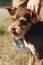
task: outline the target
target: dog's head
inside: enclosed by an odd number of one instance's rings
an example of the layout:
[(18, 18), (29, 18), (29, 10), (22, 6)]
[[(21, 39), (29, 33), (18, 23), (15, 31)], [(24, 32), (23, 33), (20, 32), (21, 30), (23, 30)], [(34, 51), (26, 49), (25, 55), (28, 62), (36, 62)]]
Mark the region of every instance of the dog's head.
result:
[(30, 29), (33, 24), (32, 22), (35, 21), (37, 21), (37, 17), (36, 17), (35, 13), (32, 12), (32, 11), (25, 8), (20, 7), (18, 8), (17, 9), (14, 16), (13, 17), (13, 25), (12, 23), (9, 27), (9, 29), (14, 35), (19, 36), (24, 36), (29, 29)]

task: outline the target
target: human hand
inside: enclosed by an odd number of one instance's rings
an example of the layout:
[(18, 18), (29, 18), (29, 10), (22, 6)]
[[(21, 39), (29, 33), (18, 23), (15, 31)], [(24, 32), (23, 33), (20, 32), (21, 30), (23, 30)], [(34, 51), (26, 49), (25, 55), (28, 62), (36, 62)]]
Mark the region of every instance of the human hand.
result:
[(27, 4), (27, 8), (30, 9), (37, 14), (41, 13), (40, 12), (41, 4), (40, 0), (29, 0)]

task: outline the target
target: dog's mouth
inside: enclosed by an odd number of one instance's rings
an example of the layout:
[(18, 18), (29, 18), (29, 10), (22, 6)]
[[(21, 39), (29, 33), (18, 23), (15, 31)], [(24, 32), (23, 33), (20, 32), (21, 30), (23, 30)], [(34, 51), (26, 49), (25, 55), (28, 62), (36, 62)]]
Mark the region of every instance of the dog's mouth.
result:
[(15, 29), (16, 28), (13, 28), (9, 31), (12, 32), (14, 35), (18, 35)]

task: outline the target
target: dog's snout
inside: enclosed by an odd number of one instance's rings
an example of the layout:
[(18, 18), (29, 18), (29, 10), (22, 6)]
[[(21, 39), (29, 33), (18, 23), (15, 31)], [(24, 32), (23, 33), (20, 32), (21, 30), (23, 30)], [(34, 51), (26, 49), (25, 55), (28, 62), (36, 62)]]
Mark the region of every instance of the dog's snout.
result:
[(15, 28), (11, 28), (11, 30), (15, 30)]
[(11, 30), (12, 32), (12, 30), (15, 31), (17, 29), (12, 27)]
[(14, 30), (15, 30), (15, 28), (11, 26), (9, 26), (8, 29), (9, 31)]
[(10, 30), (10, 32), (14, 33), (16, 30), (17, 29), (12, 27)]

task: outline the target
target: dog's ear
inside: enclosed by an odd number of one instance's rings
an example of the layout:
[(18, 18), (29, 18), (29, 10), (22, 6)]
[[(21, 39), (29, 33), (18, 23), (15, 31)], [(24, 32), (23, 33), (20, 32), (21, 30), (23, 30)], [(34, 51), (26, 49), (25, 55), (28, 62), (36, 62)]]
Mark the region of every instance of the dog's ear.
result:
[(31, 16), (31, 20), (34, 25), (37, 21), (37, 17), (36, 14), (32, 12)]
[(31, 10), (26, 8), (25, 8), (30, 16), (30, 19), (33, 24), (34, 24), (40, 21), (40, 16)]
[(17, 8), (9, 6), (5, 6), (4, 8), (8, 10), (11, 15), (14, 15), (17, 9)]
[(36, 22), (40, 21), (40, 16), (39, 15), (34, 13), (35, 12), (32, 12), (31, 19), (33, 24), (38, 23)]

